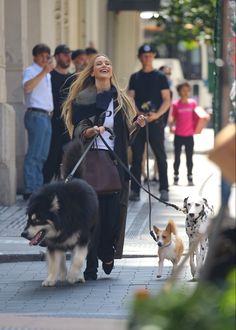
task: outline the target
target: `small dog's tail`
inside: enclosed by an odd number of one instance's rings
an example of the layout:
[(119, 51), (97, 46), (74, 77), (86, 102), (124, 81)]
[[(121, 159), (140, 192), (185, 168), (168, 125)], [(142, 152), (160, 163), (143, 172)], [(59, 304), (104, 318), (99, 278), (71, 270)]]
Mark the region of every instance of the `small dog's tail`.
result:
[(175, 222), (173, 220), (169, 220), (166, 228), (166, 232), (167, 231), (170, 233), (174, 233), (172, 234), (177, 235), (177, 228)]
[[(64, 153), (62, 161), (62, 169), (61, 171), (62, 175), (62, 179), (63, 177), (64, 181), (71, 172), (72, 171), (79, 160), (83, 152), (83, 146), (81, 142), (78, 138), (77, 138), (72, 141), (69, 142), (65, 147)], [(75, 177), (80, 178), (83, 176), (84, 167), (83, 162), (78, 166), (78, 167), (74, 175)]]

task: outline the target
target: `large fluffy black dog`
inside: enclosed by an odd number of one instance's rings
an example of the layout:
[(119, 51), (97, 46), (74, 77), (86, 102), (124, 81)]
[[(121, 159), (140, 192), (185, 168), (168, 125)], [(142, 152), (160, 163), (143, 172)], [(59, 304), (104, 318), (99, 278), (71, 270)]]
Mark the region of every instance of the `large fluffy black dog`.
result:
[[(54, 183), (43, 186), (40, 190), (31, 196), (27, 210), (28, 220), (25, 228), (21, 235), (30, 241), (29, 245), (39, 245), (47, 247), (48, 270), (48, 276), (42, 283), (43, 286), (54, 286), (57, 280), (66, 280), (71, 283), (80, 282), (84, 282), (84, 277), (81, 270), (88, 251), (88, 246), (92, 236), (92, 232), (96, 224), (98, 209), (97, 195), (91, 186), (81, 179), (74, 179), (68, 183), (60, 182)], [(70, 150), (68, 158), (66, 152), (64, 158), (65, 163), (64, 168), (64, 176), (66, 177), (75, 164), (81, 154), (81, 147), (77, 141), (71, 144), (67, 150)], [(65, 251), (72, 251), (71, 265), (67, 274)], [(79, 176), (82, 167), (76, 172)], [(75, 155), (71, 159), (70, 155)]]

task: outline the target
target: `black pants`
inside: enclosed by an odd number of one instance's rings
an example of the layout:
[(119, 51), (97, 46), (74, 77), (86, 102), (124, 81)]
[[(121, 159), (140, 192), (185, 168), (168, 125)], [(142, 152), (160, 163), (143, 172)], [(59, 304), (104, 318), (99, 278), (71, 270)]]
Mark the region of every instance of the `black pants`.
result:
[(49, 183), (52, 179), (53, 177), (58, 178), (59, 178), (60, 174), (60, 167), (62, 160), (63, 150), (63, 146), (67, 143), (68, 143), (70, 139), (68, 135), (65, 131), (65, 128), (63, 123), (62, 122), (61, 118), (52, 118), (52, 134), (50, 148), (49, 152), (48, 157), (44, 165), (43, 172), (44, 179), (44, 183)]
[(89, 252), (87, 258), (87, 266), (85, 272), (88, 274), (93, 273), (97, 273), (98, 263), (98, 258), (104, 262), (108, 262), (113, 260), (116, 248), (116, 244), (119, 237), (120, 225), (119, 227), (120, 207), (120, 194), (112, 194), (110, 195), (104, 195), (98, 196), (99, 202), (99, 215), (98, 224), (93, 235), (89, 248)]
[[(159, 190), (168, 190), (167, 162), (167, 160), (164, 143), (164, 126), (159, 123), (149, 123), (149, 142), (155, 156), (157, 162), (159, 173), (159, 181), (160, 183)], [(132, 173), (137, 179), (141, 184), (141, 165), (145, 146), (146, 140), (146, 127), (140, 129), (131, 147), (132, 151), (132, 164), (130, 169)], [(135, 181), (131, 179), (131, 190), (135, 191), (135, 192), (139, 193), (140, 189), (138, 185)]]
[(178, 175), (179, 173), (180, 159), (182, 146), (186, 147), (185, 148), (186, 158), (187, 172), (187, 176), (192, 175), (193, 162), (192, 157), (193, 159), (193, 155), (194, 141), (193, 136), (186, 136), (188, 137), (179, 136), (175, 135), (174, 142), (174, 151), (175, 155), (174, 166), (174, 175)]

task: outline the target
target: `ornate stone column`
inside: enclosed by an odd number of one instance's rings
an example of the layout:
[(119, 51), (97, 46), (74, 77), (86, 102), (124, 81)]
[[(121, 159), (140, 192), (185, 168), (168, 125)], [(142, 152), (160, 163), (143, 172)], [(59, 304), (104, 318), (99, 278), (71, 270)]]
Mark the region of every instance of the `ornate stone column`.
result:
[[(109, 47), (115, 68), (120, 83), (123, 88), (127, 86), (128, 81), (130, 74), (134, 72), (135, 66), (137, 62), (137, 49), (140, 44), (141, 40), (141, 25), (140, 21), (139, 12), (129, 11), (119, 11), (121, 12), (110, 13), (109, 22), (109, 24), (113, 26), (111, 29), (112, 35), (109, 35), (109, 40), (113, 47), (109, 46)], [(110, 25), (107, 30), (110, 31)]]
[(6, 1), (0, 0), (0, 205), (11, 205), (15, 203), (16, 191), (16, 175), (15, 152), (15, 112), (13, 108), (6, 103), (6, 76), (5, 53), (5, 17), (4, 13)]
[(17, 177), (17, 183), (18, 191), (23, 190), (23, 166), (26, 144), (25, 130), (23, 120), (24, 118), (25, 108), (23, 104), (23, 89), (21, 83), (23, 69), (27, 66), (28, 62), (27, 33), (27, 0), (7, 0), (5, 3), (5, 19), (6, 55), (6, 76), (7, 98), (7, 103), (13, 106), (16, 116), (16, 155)]

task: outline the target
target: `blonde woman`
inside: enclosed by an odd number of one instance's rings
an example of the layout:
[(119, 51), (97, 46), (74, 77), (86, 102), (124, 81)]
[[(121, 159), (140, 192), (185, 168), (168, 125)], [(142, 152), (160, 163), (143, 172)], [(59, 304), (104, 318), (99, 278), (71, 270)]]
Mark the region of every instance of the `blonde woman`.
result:
[[(106, 55), (96, 54), (83, 71), (79, 73), (78, 77), (72, 85), (67, 99), (64, 105), (62, 114), (69, 132), (72, 138), (79, 137), (85, 146), (99, 132), (110, 147), (121, 159), (128, 167), (127, 154), (129, 139), (129, 131), (134, 129), (134, 127), (145, 126), (145, 120), (143, 115), (137, 117), (136, 112), (130, 100), (127, 96), (125, 92), (120, 89), (114, 74), (111, 62)], [(118, 193), (106, 195), (98, 195), (99, 203), (99, 224), (95, 239), (90, 249), (87, 259), (87, 267), (84, 274), (86, 280), (97, 280), (98, 257), (102, 262), (102, 266), (105, 273), (110, 274), (114, 265), (114, 257), (121, 258), (122, 254), (124, 238), (124, 233), (127, 210), (129, 182), (129, 176), (118, 163), (118, 169), (122, 185), (122, 190)], [(98, 149), (108, 150), (99, 136), (96, 141)], [(109, 132), (104, 130), (106, 126), (113, 131), (115, 138), (111, 141)]]

